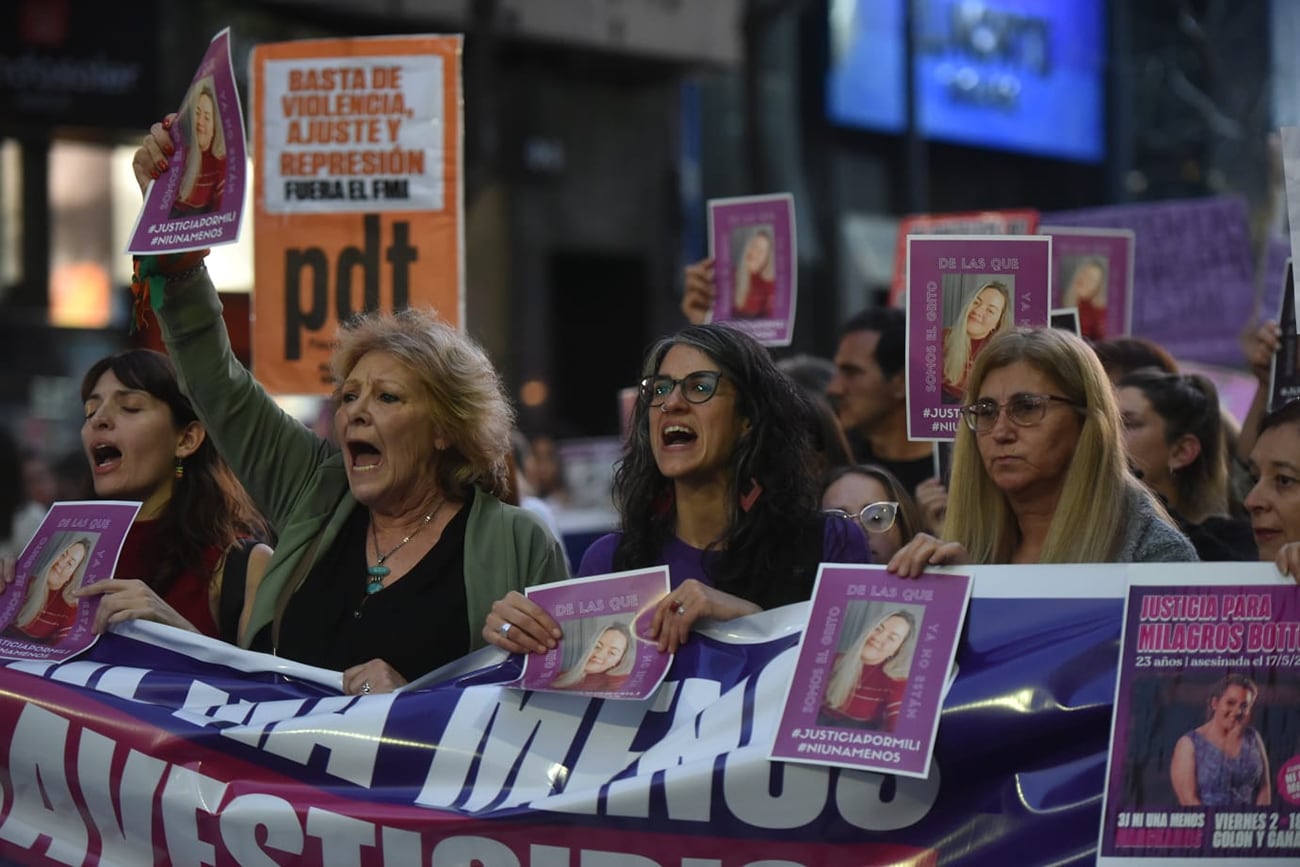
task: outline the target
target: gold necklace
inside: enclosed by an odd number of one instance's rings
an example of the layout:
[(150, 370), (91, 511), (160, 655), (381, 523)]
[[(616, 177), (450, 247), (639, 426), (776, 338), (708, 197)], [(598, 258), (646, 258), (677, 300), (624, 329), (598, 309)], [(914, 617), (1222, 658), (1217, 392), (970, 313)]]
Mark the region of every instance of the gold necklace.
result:
[(366, 595), (372, 595), (383, 589), (383, 581), (392, 571), (384, 565), (386, 560), (409, 542), (417, 534), (429, 524), (433, 517), (443, 504), (441, 498), (426, 515), (420, 525), (387, 552), (380, 553), (377, 538), (373, 517), (370, 523), (371, 535), (377, 557), (375, 565), (367, 567), (367, 576)]

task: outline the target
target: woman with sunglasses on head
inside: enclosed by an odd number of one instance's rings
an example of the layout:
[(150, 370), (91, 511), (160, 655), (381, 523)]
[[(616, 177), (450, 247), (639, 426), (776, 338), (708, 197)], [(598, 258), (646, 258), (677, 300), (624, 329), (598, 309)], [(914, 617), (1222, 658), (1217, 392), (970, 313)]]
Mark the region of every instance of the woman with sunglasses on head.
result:
[(1162, 506), (1129, 470), (1115, 395), (1099, 360), (1079, 337), (1057, 329), (1017, 329), (990, 340), (972, 368), (954, 450), (949, 499), (942, 539), (921, 533), (893, 556), (888, 568), (905, 577), (917, 576), (931, 565), (964, 564), (1195, 561), (1197, 556), (1190, 542), (1174, 526)]
[(893, 555), (924, 526), (919, 506), (894, 475), (882, 467), (868, 464), (839, 467), (831, 472), (822, 496), (822, 506), (826, 513), (838, 518), (856, 521), (866, 533), (873, 563), (887, 563)]
[[(811, 409), (796, 385), (778, 369), (764, 348), (744, 332), (719, 324), (692, 326), (658, 342), (647, 355), (629, 436), (614, 479), (614, 494), (620, 510), (622, 531), (599, 538), (585, 553), (577, 574), (584, 576), (668, 564), (673, 590), (659, 603), (650, 629), (661, 650), (676, 651), (698, 619), (727, 620), (810, 598), (819, 562), (870, 563), (865, 537), (855, 522), (830, 518), (820, 513), (815, 458), (810, 443)], [(520, 594), (512, 594), (497, 604), (493, 615), (508, 623), (518, 650), (543, 651), (545, 636), (556, 634), (554, 621)]]

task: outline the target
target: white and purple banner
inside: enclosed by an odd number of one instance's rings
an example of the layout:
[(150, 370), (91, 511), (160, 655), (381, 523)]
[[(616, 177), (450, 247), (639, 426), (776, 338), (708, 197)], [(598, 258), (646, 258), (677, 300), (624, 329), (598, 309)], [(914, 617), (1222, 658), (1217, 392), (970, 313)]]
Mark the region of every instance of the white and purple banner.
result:
[(788, 346), (792, 340), (797, 298), (797, 247), (793, 196), (788, 193), (719, 199), (708, 201), (709, 250), (714, 262), (716, 293), (710, 321), (725, 321), (768, 346)]
[[(768, 760), (807, 604), (772, 611), (700, 632), (678, 651), (664, 684), (646, 701), (614, 701), (506, 688), (521, 666), (492, 647), (466, 658), (437, 682), (386, 695), (340, 696), (338, 678), (152, 623), (127, 624), (64, 665), (21, 661), (0, 670), (0, 860), (38, 864), (479, 864), (485, 867), (857, 867), (863, 865), (1093, 864), (1096, 853), (1125, 588), (1145, 567), (1106, 566), (971, 568), (973, 595), (927, 778)], [(1282, 582), (1270, 564), (1244, 564), (1240, 570)], [(1180, 563), (1185, 576), (1203, 567)]]

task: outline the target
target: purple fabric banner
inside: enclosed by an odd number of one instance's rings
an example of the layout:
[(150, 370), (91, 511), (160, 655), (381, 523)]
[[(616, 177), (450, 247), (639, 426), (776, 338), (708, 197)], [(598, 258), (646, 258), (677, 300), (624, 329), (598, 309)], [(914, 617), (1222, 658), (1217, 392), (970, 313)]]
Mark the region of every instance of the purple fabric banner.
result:
[(1061, 212), (1043, 216), (1042, 223), (1057, 226), (1131, 229), (1135, 235), (1132, 333), (1159, 342), (1176, 357), (1237, 367), (1243, 363), (1238, 334), (1255, 311), (1255, 269), (1245, 201), (1234, 197), (1215, 197)]

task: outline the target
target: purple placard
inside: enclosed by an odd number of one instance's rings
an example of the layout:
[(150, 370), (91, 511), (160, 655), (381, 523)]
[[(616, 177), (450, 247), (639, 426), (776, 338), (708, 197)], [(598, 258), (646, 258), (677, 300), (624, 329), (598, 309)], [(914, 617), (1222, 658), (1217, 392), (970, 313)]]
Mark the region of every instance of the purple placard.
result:
[(1112, 206), (1044, 215), (1043, 223), (1058, 226), (1125, 228), (1136, 232), (1132, 333), (1160, 343), (1175, 357), (1231, 366), (1242, 363), (1238, 335), (1255, 312), (1256, 257), (1253, 252), (1246, 201), (1239, 197), (1225, 196)]
[(908, 438), (915, 441), (954, 440), (967, 376), (977, 353), (993, 335), (1017, 326), (1047, 326), (1052, 238), (1048, 236), (948, 236), (909, 236), (907, 246), (908, 301), (907, 350)]
[(127, 249), (130, 254), (150, 255), (202, 249), (237, 241), (244, 209), (247, 166), (242, 112), (230, 60), (229, 28), (225, 28), (213, 38), (185, 95), (170, 131), (175, 151), (168, 159), (171, 168), (150, 184)]
[(1040, 226), (1039, 233), (1052, 236), (1053, 268), (1052, 306), (1057, 307), (1076, 307), (1079, 312), (1079, 335), (1094, 341), (1131, 334), (1135, 234), (1129, 229), (1083, 228)]
[(652, 694), (664, 678), (673, 657), (660, 651), (650, 632), (657, 603), (670, 592), (668, 566), (575, 579), (526, 588), (526, 595), (555, 619), (564, 635), (556, 647), (544, 654), (527, 654), (522, 675), (514, 686), (537, 691), (557, 691), (608, 698), (643, 699)]
[(798, 656), (771, 753), (772, 759), (855, 768), (918, 777), (928, 776), (940, 712), (970, 594), (971, 581), (968, 575), (925, 573), (917, 579), (904, 581), (880, 567), (823, 564), (820, 568)]
[(77, 589), (112, 577), (122, 545), (141, 504), (137, 502), (90, 501), (55, 503), (19, 557), (13, 583), (0, 594), (0, 659), (61, 661), (85, 650), (96, 640), (92, 627), (101, 596), (95, 595), (81, 600), (71, 594)]
[(1300, 586), (1280, 583), (1245, 585), (1134, 585), (1129, 588), (1102, 816), (1100, 864), (1174, 864), (1202, 858), (1235, 863), (1295, 863), (1300, 854)]
[(761, 196), (709, 200), (709, 250), (714, 262), (716, 293), (711, 321), (726, 321), (768, 346), (787, 346), (791, 342), (795, 318), (797, 258), (793, 196), (786, 193)]

